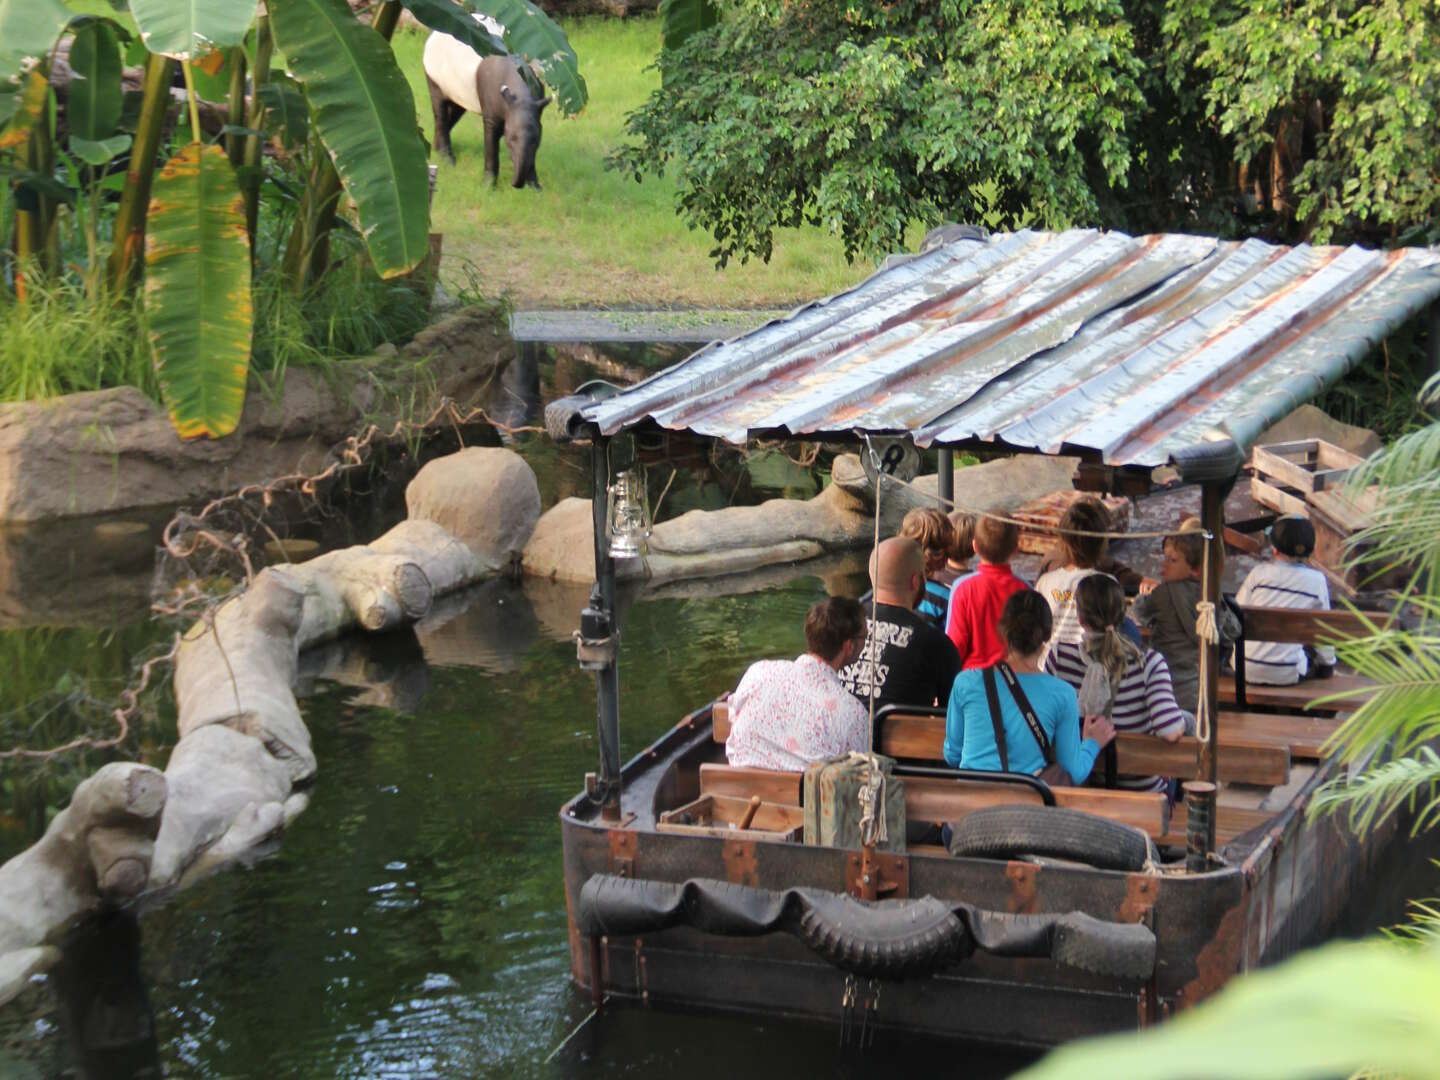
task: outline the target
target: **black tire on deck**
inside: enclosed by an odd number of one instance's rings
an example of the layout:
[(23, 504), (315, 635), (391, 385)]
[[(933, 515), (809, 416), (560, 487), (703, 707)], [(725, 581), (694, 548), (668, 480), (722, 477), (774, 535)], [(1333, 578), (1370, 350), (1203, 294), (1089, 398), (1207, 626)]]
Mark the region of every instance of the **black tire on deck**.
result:
[(1104, 869), (1128, 871), (1141, 870), (1155, 854), (1152, 843), (1140, 830), (1078, 811), (1054, 807), (1017, 805), (993, 807), (973, 811), (953, 828), (949, 849), (952, 855), (987, 858), (1010, 858), (1026, 855), (1070, 859)]

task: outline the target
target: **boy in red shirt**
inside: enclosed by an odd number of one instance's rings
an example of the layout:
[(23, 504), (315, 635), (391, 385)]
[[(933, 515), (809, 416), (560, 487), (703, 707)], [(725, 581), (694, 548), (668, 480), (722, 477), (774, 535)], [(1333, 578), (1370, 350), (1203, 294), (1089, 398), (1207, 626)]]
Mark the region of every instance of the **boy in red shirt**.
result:
[(980, 560), (978, 571), (955, 585), (946, 628), (947, 635), (956, 646), (965, 669), (988, 667), (1005, 658), (1007, 648), (998, 631), (999, 616), (1010, 595), (1027, 587), (1010, 569), (1009, 561), (1018, 547), (1019, 531), (1017, 525), (981, 516), (974, 527), (973, 549)]

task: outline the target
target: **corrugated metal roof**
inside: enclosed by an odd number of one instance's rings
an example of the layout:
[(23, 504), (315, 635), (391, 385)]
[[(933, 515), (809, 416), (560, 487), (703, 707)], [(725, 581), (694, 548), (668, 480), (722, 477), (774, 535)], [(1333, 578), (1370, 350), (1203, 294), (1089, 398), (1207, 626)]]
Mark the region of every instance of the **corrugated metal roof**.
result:
[(1440, 297), (1440, 254), (1420, 248), (1381, 252), (1355, 247), (1280, 246), (1183, 235), (1128, 236), (1114, 231), (1074, 230), (1057, 233), (1026, 231), (952, 242), (873, 275), (860, 285), (733, 340), (708, 346), (680, 363), (582, 412), (607, 435), (646, 421), (741, 443), (753, 436), (909, 433), (920, 446), (993, 442), (1041, 452), (1092, 451), (1113, 465), (1161, 466), (1184, 449), (1226, 434), (1245, 450), (1269, 424), (1334, 381), (1401, 323)]

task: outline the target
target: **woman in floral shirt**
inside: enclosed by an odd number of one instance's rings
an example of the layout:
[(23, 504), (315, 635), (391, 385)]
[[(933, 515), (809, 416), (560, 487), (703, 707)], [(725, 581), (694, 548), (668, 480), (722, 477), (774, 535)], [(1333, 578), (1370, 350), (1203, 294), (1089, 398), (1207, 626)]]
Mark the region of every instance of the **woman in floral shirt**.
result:
[(760, 660), (747, 670), (730, 700), (731, 729), (726, 745), (727, 761), (732, 765), (801, 772), (809, 763), (853, 750), (864, 751), (870, 747), (869, 712), (846, 688), (836, 673), (859, 657), (867, 631), (862, 606), (853, 599), (832, 597), (812, 605), (805, 620), (807, 652), (793, 660)]

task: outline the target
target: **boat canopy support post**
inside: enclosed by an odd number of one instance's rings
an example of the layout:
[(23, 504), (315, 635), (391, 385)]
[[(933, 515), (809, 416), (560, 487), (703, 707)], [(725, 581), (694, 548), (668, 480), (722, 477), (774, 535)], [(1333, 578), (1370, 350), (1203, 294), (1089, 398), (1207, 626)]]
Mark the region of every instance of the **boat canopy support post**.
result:
[(587, 608), (581, 614), (581, 630), (577, 635), (577, 657), (582, 667), (595, 673), (597, 689), (597, 739), (599, 751), (599, 771), (592, 793), (601, 806), (603, 817), (610, 822), (621, 819), (621, 773), (618, 694), (618, 633), (616, 615), (615, 565), (609, 549), (609, 440), (595, 432), (591, 440), (593, 485), (592, 510), (595, 568), (595, 582)]
[(954, 451), (947, 448), (941, 448), (938, 454), (938, 496), (945, 501), (941, 508), (946, 513), (953, 509), (954, 489)]
[[(1218, 607), (1224, 603), (1220, 591), (1224, 552), (1224, 500), (1234, 481), (1232, 477), (1228, 482), (1207, 479), (1202, 486), (1202, 525), (1209, 535), (1208, 546), (1207, 577), (1203, 585), (1203, 595)], [(1204, 646), (1209, 652), (1204, 693), (1209, 709), (1207, 738), (1201, 748), (1201, 779), (1214, 786), (1217, 779), (1217, 746), (1219, 722), (1219, 676), (1221, 656), (1219, 642), (1207, 642)], [(1215, 849), (1215, 817), (1209, 815), (1205, 850), (1207, 854)]]

